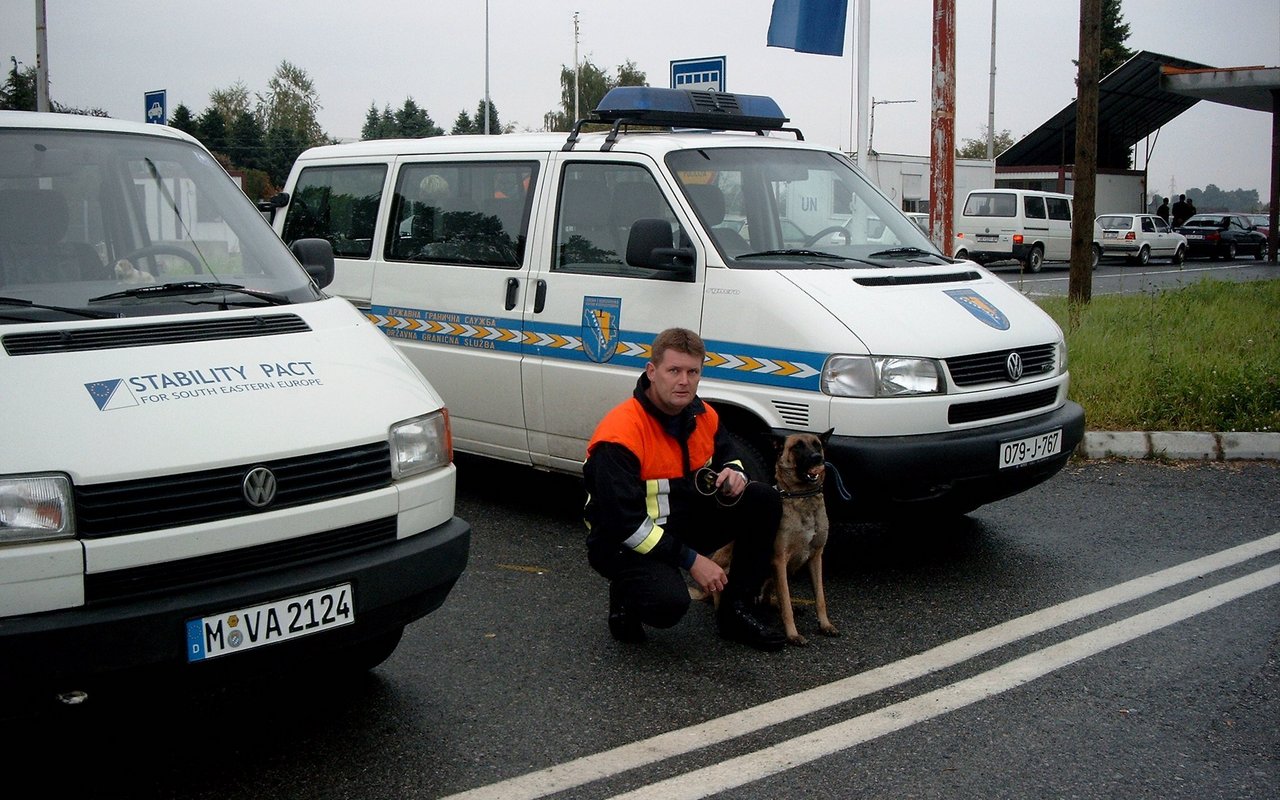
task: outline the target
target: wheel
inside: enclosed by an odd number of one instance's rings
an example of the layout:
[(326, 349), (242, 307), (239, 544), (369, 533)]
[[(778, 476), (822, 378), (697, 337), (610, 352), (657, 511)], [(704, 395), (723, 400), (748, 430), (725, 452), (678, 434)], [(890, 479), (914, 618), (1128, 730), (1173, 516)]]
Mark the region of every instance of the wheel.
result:
[(1092, 267), (1093, 271), (1097, 269), (1100, 263), (1102, 254), (1102, 248), (1097, 244), (1095, 243), (1091, 245)]
[(803, 246), (807, 248), (816, 245), (820, 240), (826, 236), (840, 233), (844, 234), (846, 246), (851, 242), (851, 233), (843, 226), (828, 226), (808, 238)]
[(1150, 248), (1144, 244), (1140, 249), (1137, 255), (1136, 261), (1139, 266), (1145, 266), (1149, 264), (1150, 258)]
[(1254, 255), (1255, 260), (1261, 261), (1265, 258), (1266, 246), (1265, 244), (1260, 244), (1257, 250)]
[(746, 470), (749, 479), (772, 484), (774, 480), (774, 458), (771, 453), (766, 453), (758, 439), (747, 437), (734, 431), (728, 431), (727, 435), (738, 452), (743, 466)]
[(156, 274), (159, 274), (159, 262), (155, 260), (154, 256), (169, 255), (179, 257), (191, 265), (195, 274), (203, 273), (203, 266), (194, 254), (182, 247), (166, 244), (153, 244), (145, 246), (126, 255), (121, 259), (135, 264), (138, 259), (151, 258), (156, 268)]
[(1043, 267), (1044, 257), (1042, 246), (1036, 245), (1031, 250), (1025, 262), (1025, 270), (1032, 273), (1039, 273)]
[(1227, 246), (1224, 256), (1226, 260), (1235, 260), (1237, 253), (1237, 248), (1235, 243), (1231, 241)]
[(335, 653), (333, 667), (339, 671), (358, 672), (365, 672), (373, 669), (385, 661), (397, 648), (403, 633), (403, 625), (371, 638), (343, 648)]
[(969, 258), (967, 251), (962, 249), (955, 254), (954, 258), (958, 260), (968, 260)]
[(1177, 265), (1182, 265), (1185, 261), (1186, 255), (1184, 246), (1179, 245), (1176, 249), (1174, 254), (1171, 259), (1171, 263)]

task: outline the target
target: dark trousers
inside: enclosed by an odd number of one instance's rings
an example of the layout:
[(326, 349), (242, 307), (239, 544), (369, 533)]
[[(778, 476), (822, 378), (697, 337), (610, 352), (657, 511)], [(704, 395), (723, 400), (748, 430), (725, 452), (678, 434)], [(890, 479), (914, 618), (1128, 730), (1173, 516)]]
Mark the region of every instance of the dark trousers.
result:
[[(777, 490), (766, 484), (753, 482), (748, 484), (739, 501), (731, 506), (721, 506), (714, 497), (700, 498), (692, 512), (677, 519), (669, 519), (665, 532), (677, 537), (699, 553), (708, 557), (725, 544), (735, 542), (727, 585), (720, 602), (750, 601), (757, 596), (770, 572), (774, 541), (781, 515), (781, 501)], [(656, 558), (623, 548), (589, 548), (588, 557), (592, 567), (610, 581), (611, 600), (618, 601), (644, 624), (660, 628), (672, 627), (684, 616), (690, 605), (689, 589), (681, 569)]]

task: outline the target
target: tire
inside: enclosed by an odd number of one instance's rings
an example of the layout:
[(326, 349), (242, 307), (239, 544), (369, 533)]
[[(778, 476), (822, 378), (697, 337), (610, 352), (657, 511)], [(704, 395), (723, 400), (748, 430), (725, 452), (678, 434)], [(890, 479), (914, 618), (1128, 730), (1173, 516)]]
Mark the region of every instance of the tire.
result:
[(968, 260), (969, 258), (967, 251), (962, 249), (963, 250), (958, 251), (954, 257), (955, 259), (960, 260)]
[(738, 452), (749, 479), (770, 484), (774, 483), (774, 465), (776, 458), (766, 452), (764, 444), (757, 438), (750, 438), (731, 430), (726, 434)]
[(1237, 258), (1237, 249), (1236, 244), (1233, 242), (1228, 244), (1224, 256), (1225, 260), (1233, 261)]
[(1260, 261), (1264, 260), (1266, 251), (1266, 244), (1260, 244), (1254, 256), (1256, 261)]
[(1137, 253), (1136, 261), (1139, 266), (1145, 266), (1149, 264), (1150, 260), (1150, 248), (1144, 244)]
[(1039, 273), (1043, 267), (1044, 259), (1043, 249), (1039, 245), (1035, 245), (1031, 250), (1025, 262), (1025, 271), (1032, 273)]
[(1175, 251), (1171, 259), (1172, 264), (1180, 266), (1185, 262), (1186, 257), (1185, 248), (1182, 246), (1178, 246)]
[(1102, 249), (1098, 244), (1094, 243), (1091, 246), (1092, 270), (1096, 270), (1099, 266), (1102, 255)]
[(338, 671), (356, 673), (373, 670), (391, 656), (399, 644), (404, 630), (402, 626), (371, 638), (343, 648), (334, 654), (333, 668)]

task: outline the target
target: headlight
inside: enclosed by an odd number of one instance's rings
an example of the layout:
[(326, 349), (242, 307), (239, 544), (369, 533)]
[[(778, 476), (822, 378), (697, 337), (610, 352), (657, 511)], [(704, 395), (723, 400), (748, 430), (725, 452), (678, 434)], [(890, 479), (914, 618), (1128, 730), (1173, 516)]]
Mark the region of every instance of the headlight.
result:
[(1057, 362), (1058, 366), (1057, 373), (1059, 375), (1065, 374), (1068, 370), (1068, 346), (1064, 339), (1059, 339), (1057, 343), (1057, 353), (1058, 357)]
[(828, 359), (822, 374), (822, 391), (833, 396), (869, 398), (878, 397), (893, 397), (928, 394), (940, 394), (944, 392), (939, 364), (934, 360), (921, 358), (870, 356), (836, 355)]
[(26, 477), (0, 477), (0, 544), (14, 542), (73, 537), (75, 533), (71, 487), (69, 478), (59, 475), (38, 475)]
[(400, 479), (445, 466), (451, 462), (452, 457), (450, 428), (446, 409), (396, 424), (390, 430), (390, 438), (393, 478)]

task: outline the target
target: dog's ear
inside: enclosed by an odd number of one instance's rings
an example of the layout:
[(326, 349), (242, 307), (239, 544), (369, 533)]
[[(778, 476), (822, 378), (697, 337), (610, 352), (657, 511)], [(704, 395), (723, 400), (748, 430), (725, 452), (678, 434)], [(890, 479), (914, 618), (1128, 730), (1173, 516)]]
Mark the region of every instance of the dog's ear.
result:
[(825, 447), (828, 441), (834, 432), (834, 428), (830, 428), (818, 437)]

